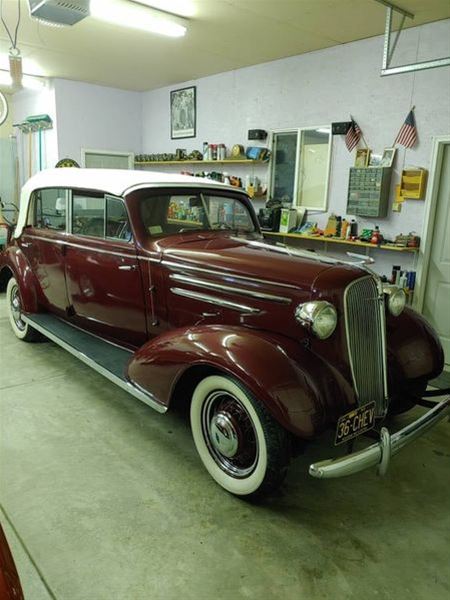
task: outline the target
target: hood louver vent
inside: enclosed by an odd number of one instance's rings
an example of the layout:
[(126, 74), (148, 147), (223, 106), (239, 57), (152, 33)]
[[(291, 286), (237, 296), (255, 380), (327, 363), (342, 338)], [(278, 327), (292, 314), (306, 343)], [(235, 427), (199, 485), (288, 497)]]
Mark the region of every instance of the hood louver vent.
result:
[(49, 23), (55, 25), (67, 25), (71, 26), (80, 21), (89, 15), (89, 8), (90, 0), (29, 0), (30, 13), (32, 17)]

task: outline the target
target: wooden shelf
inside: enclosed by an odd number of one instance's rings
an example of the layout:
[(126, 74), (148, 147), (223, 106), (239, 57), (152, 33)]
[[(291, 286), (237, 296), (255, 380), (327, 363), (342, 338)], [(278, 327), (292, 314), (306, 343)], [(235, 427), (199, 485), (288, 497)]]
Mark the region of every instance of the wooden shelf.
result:
[(393, 246), (383, 244), (377, 245), (366, 242), (345, 240), (326, 237), (294, 233), (268, 232), (263, 232), (264, 235), (273, 236), (284, 237), (298, 239), (318, 241), (324, 243), (344, 244), (356, 248), (361, 247), (403, 252), (408, 252), (413, 253), (417, 252), (419, 248)]
[(232, 164), (247, 165), (251, 164), (256, 165), (267, 165), (269, 161), (256, 160), (246, 159), (226, 159), (222, 160), (193, 160), (157, 161), (135, 162), (135, 166), (167, 165), (201, 165), (224, 164)]

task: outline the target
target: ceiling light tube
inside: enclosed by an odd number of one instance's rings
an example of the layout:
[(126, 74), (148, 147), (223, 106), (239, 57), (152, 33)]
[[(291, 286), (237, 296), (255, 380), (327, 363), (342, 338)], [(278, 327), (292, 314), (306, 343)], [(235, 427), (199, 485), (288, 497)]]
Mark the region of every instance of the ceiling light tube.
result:
[(9, 71), (1, 70), (0, 71), (0, 85), (5, 86), (12, 87), (12, 80), (11, 75)]
[[(22, 82), (21, 87), (28, 89), (32, 89), (36, 90), (41, 89), (45, 87), (46, 81), (45, 79), (38, 77), (24, 74), (22, 77)], [(0, 85), (9, 87), (16, 91), (21, 88), (15, 85), (11, 76), (11, 73), (7, 70), (0, 69)]]
[(90, 13), (91, 17), (116, 25), (147, 31), (171, 37), (181, 37), (185, 35), (186, 31), (186, 27), (179, 23), (185, 21), (178, 17), (172, 17), (151, 8), (131, 2), (126, 2), (122, 0), (91, 0), (90, 5)]
[(163, 11), (163, 12), (186, 17), (193, 17), (196, 13), (196, 9), (192, 0), (132, 0), (133, 2), (145, 5), (154, 9)]

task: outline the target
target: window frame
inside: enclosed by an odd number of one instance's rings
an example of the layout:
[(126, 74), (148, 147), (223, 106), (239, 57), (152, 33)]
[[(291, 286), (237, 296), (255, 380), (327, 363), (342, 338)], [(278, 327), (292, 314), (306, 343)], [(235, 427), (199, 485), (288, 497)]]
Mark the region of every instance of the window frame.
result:
[(81, 164), (82, 168), (91, 168), (86, 166), (86, 157), (90, 155), (115, 156), (120, 156), (128, 159), (128, 169), (134, 169), (135, 155), (133, 152), (121, 152), (117, 151), (101, 150), (89, 148), (81, 148)]
[[(332, 135), (331, 124), (324, 125), (296, 127), (270, 130), (269, 147), (273, 152), (274, 138), (274, 134), (285, 133), (293, 133), (297, 134), (295, 162), (295, 173), (294, 182), (293, 199), (291, 204), (292, 208), (300, 209), (304, 209), (316, 212), (327, 212), (329, 207), (329, 200), (330, 178), (332, 158), (333, 135)], [(302, 134), (306, 131), (314, 131), (320, 129), (329, 129), (329, 141), (327, 157), (327, 163), (325, 179), (325, 191), (322, 205), (320, 207), (304, 205), (299, 203), (299, 198), (301, 186), (301, 178), (300, 167), (302, 140)], [(275, 160), (272, 157), (269, 173), (269, 179), (268, 183), (269, 197), (272, 195), (272, 188), (274, 181)]]

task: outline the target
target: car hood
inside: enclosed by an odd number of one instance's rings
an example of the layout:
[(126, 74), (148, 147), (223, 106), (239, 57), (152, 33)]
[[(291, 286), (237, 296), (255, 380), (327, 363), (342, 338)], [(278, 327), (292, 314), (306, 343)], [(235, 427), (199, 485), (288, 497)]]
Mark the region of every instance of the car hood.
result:
[(165, 241), (159, 245), (163, 255), (163, 262), (169, 265), (183, 267), (193, 270), (206, 270), (218, 277), (223, 277), (253, 280), (259, 280), (263, 288), (265, 283), (279, 285), (284, 288), (289, 288), (306, 291), (311, 291), (318, 276), (328, 270), (336, 267), (353, 272), (355, 277), (360, 276), (362, 272), (356, 268), (336, 261), (309, 251), (304, 251), (291, 248), (288, 252), (284, 247), (258, 241), (216, 234), (210, 237), (205, 235), (191, 236), (187, 239), (180, 238)]

